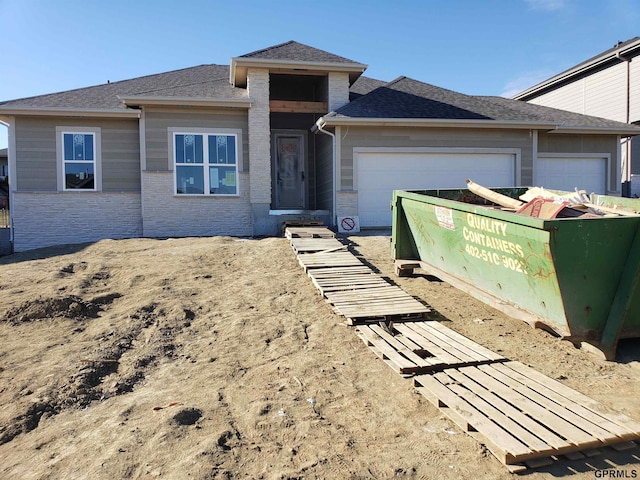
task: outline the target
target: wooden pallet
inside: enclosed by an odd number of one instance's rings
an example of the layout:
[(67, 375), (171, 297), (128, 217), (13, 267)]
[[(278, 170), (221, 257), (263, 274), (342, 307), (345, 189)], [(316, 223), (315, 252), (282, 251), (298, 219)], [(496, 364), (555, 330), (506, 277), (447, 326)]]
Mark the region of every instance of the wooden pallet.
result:
[(358, 266), (363, 265), (360, 260), (348, 251), (339, 251), (335, 252), (324, 252), (300, 254), (297, 257), (300, 264), (306, 273), (313, 268), (337, 267), (352, 266)]
[(391, 333), (377, 325), (361, 325), (356, 327), (358, 335), (369, 347), (373, 351), (394, 370), (402, 375), (424, 373), (454, 367), (506, 361), (506, 358), (482, 346), (435, 321), (421, 321), (401, 324), (392, 324), (389, 328)]
[(388, 286), (389, 282), (382, 277), (376, 274), (368, 267), (363, 265), (355, 267), (345, 267), (314, 269), (309, 271), (309, 275), (313, 283), (323, 296), (329, 292), (381, 287)]
[(335, 233), (327, 228), (320, 226), (287, 226), (285, 229), (285, 234), (286, 238), (290, 239), (295, 238), (335, 238)]
[(592, 399), (518, 362), (508, 362), (446, 369), (441, 372), (416, 376), (413, 380), (417, 390), (439, 408), (463, 430), (487, 446), (492, 453), (513, 472), (551, 463), (555, 457), (562, 455), (568, 456), (605, 446), (625, 445), (630, 441), (640, 439), (640, 425), (628, 417), (619, 413), (613, 413)]
[(296, 254), (305, 253), (324, 252), (322, 251), (341, 249), (345, 249), (348, 247), (335, 238), (318, 238), (314, 237), (312, 238), (292, 238), (290, 242), (293, 249)]
[(380, 286), (372, 288), (326, 292), (324, 295), (333, 306), (336, 312), (346, 317), (349, 324), (355, 324), (367, 320), (411, 320), (424, 319), (431, 310), (395, 285), (388, 284), (387, 286)]

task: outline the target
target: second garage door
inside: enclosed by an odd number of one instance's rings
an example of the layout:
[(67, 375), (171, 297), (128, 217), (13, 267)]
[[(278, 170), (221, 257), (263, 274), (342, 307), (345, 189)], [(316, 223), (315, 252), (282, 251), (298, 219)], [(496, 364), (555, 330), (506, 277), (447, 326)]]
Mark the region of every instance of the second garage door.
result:
[(358, 152), (354, 155), (357, 183), (355, 187), (358, 193), (358, 213), (361, 227), (386, 227), (391, 225), (391, 214), (389, 206), (394, 189), (410, 190), (450, 188), (466, 188), (466, 178), (488, 187), (506, 187), (515, 186), (517, 153), (513, 152), (466, 152), (454, 151), (426, 152)]

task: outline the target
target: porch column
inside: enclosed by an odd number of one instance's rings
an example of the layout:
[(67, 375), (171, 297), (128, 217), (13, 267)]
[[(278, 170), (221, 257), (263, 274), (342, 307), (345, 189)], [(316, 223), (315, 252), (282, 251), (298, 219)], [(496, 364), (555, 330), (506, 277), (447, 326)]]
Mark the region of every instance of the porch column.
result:
[(269, 103), (269, 73), (268, 69), (249, 68), (247, 72), (247, 88), (249, 97), (251, 101), (251, 107), (248, 112), (248, 121), (250, 196), (252, 211), (253, 231), (254, 235), (271, 235), (276, 233), (276, 226), (271, 224), (269, 214), (271, 199), (271, 161)]

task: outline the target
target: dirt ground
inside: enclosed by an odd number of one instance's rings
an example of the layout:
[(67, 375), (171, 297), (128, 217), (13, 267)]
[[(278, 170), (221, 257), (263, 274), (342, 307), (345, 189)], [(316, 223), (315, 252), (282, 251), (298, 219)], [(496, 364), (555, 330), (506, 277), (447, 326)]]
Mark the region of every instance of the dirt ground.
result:
[[(462, 432), (400, 376), (375, 356), (322, 298), (298, 265), (286, 239), (191, 238), (162, 240), (138, 239), (51, 248), (0, 258), (0, 479), (118, 479), (122, 478), (219, 479), (506, 479), (515, 477), (478, 442)], [(616, 362), (607, 362), (520, 321), (505, 316), (448, 285), (423, 275), (400, 279), (393, 275), (387, 234), (348, 237), (357, 253), (411, 294), (432, 307), (434, 319), (513, 360), (518, 360), (640, 422), (640, 340), (623, 341)], [(638, 448), (626, 452), (608, 453), (581, 461), (565, 461), (522, 475), (526, 478), (602, 478), (602, 468), (640, 477), (640, 453)]]

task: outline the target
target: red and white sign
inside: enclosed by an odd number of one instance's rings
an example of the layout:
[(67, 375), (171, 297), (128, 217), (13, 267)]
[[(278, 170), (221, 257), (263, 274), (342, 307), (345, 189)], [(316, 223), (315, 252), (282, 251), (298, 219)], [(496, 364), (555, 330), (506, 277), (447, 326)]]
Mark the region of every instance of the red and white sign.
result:
[(360, 228), (358, 216), (343, 216), (341, 217), (337, 217), (338, 225), (338, 233), (358, 233), (360, 230)]

